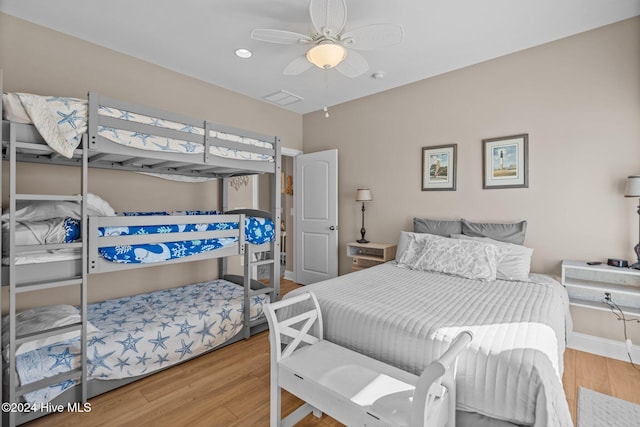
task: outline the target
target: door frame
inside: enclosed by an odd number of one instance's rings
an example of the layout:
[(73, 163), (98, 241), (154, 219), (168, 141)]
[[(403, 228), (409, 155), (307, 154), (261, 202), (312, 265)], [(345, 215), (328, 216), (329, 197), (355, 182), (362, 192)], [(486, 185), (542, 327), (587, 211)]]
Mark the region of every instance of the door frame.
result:
[[(296, 255), (295, 257), (296, 249), (295, 237), (292, 232), (290, 238), (288, 232), (288, 236), (291, 240), (292, 244), (292, 253), (286, 252), (286, 248), (281, 248), (281, 252), (286, 253), (286, 256), (292, 260), (292, 271), (290, 275), (285, 268), (283, 274), (284, 278), (288, 280), (296, 281), (297, 274), (296, 269)], [(295, 174), (296, 157), (304, 153), (303, 151), (286, 147), (281, 147), (281, 156), (291, 157), (293, 160), (293, 177), (294, 189), (297, 181)], [(292, 218), (293, 228), (294, 232), (296, 229), (296, 219), (295, 214), (296, 196), (297, 192), (293, 191), (293, 206), (291, 212), (282, 212), (282, 216), (291, 214)], [(280, 191), (279, 189), (275, 191)]]

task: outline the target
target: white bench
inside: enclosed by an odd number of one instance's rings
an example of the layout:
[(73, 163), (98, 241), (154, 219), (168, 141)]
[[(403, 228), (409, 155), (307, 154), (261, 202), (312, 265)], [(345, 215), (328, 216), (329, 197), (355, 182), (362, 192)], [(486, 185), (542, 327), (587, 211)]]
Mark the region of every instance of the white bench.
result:
[[(410, 427), (455, 426), (455, 367), (458, 354), (472, 339), (471, 333), (466, 331), (459, 334), (441, 357), (426, 367), (420, 377), (379, 361), (324, 340), (321, 311), (315, 295), (310, 292), (267, 305), (265, 312), (270, 327), (271, 365), (271, 404), (270, 427), (286, 427), (294, 425), (312, 411), (319, 418), (323, 412), (348, 426), (403, 426)], [(281, 420), (281, 389), (285, 389), (306, 402), (285, 418)], [(276, 310), (299, 304), (299, 309), (288, 319), (277, 319)]]

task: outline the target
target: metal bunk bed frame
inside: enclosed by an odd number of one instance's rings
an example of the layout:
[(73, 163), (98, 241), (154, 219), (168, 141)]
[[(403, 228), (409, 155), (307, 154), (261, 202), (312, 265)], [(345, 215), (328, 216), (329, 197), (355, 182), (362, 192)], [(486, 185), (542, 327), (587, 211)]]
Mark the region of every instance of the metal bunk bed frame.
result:
[[(235, 250), (219, 250), (171, 262), (186, 262), (207, 258), (219, 258), (219, 276), (244, 287), (244, 306), (248, 309), (251, 296), (269, 293), (271, 301), (279, 300), (280, 291), (280, 229), (281, 207), (279, 193), (281, 174), (280, 140), (276, 137), (270, 137), (158, 110), (119, 101), (90, 92), (89, 97), (88, 132), (83, 135), (81, 145), (70, 160), (50, 149), (34, 126), (4, 121), (0, 129), (3, 159), (9, 161), (9, 209), (10, 213), (9, 266), (2, 267), (2, 284), (9, 287), (9, 304), (10, 330), (8, 379), (0, 377), (0, 382), (3, 386), (3, 402), (18, 403), (22, 394), (69, 379), (81, 380), (78, 385), (67, 390), (52, 401), (52, 405), (79, 402), (85, 403), (89, 398), (137, 380), (144, 376), (118, 380), (87, 380), (87, 276), (93, 272), (122, 270), (122, 265), (96, 268), (96, 263), (107, 263), (96, 259), (98, 237), (93, 234), (104, 218), (88, 216), (88, 167), (217, 178), (220, 182), (220, 208), (226, 213), (228, 196), (228, 177), (266, 173), (272, 173), (272, 212), (269, 216), (276, 225), (272, 242), (259, 245), (245, 244), (243, 235), (244, 211), (234, 211), (239, 217), (239, 242)], [(81, 261), (62, 261), (48, 263), (46, 281), (42, 278), (40, 269), (32, 264), (16, 265), (15, 254), (34, 248), (17, 246), (15, 242), (16, 204), (17, 200), (76, 201), (81, 203), (82, 240), (78, 243), (40, 246), (41, 249), (69, 248), (73, 244), (82, 251)], [(15, 365), (16, 345), (34, 339), (80, 330), (82, 346), (82, 363), (80, 369), (19, 387)], [(15, 330), (16, 310), (16, 296), (21, 293), (53, 288), (60, 286), (79, 286), (80, 292), (81, 323), (18, 337)], [(16, 192), (16, 176), (17, 162), (30, 162), (81, 167), (81, 196), (22, 194)], [(205, 144), (204, 155), (144, 151), (120, 145), (98, 135), (99, 126), (142, 132)], [(199, 137), (182, 132), (101, 116), (98, 112), (98, 106), (111, 106), (122, 110), (158, 117), (191, 126), (202, 126), (206, 134)], [(272, 162), (222, 158), (208, 154), (212, 144), (237, 150), (248, 151), (272, 156)], [(250, 322), (250, 310), (245, 309), (243, 330), (222, 346), (250, 337), (252, 333), (267, 329), (266, 318)], [(210, 136), (210, 130), (271, 142), (274, 149), (251, 146)], [(244, 276), (227, 275), (227, 255), (244, 254)], [(15, 425), (46, 415), (45, 411), (22, 414), (3, 414), (3, 424)], [(264, 264), (270, 265), (269, 287), (251, 278), (253, 267)], [(255, 253), (269, 253), (268, 258), (256, 259)], [(0, 69), (0, 94), (2, 89), (2, 73)], [(245, 213), (255, 215), (258, 211), (249, 211)]]

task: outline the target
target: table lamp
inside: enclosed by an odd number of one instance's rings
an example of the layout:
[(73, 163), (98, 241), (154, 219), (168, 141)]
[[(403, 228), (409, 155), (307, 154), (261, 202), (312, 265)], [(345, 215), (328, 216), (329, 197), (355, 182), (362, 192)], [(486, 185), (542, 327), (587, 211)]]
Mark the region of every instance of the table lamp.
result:
[(357, 240), (358, 243), (369, 243), (369, 241), (365, 239), (366, 230), (364, 224), (365, 202), (372, 201), (372, 195), (370, 189), (361, 189), (357, 189), (356, 200), (358, 202), (362, 202), (362, 227), (360, 230), (361, 235), (361, 239)]
[[(640, 198), (640, 175), (628, 176), (626, 186), (625, 197), (636, 197)], [(638, 243), (634, 248), (637, 258), (637, 262), (630, 266), (630, 268), (638, 269), (640, 270), (640, 218), (639, 220), (639, 239)], [(639, 219), (640, 217), (640, 203), (639, 201), (638, 210)]]

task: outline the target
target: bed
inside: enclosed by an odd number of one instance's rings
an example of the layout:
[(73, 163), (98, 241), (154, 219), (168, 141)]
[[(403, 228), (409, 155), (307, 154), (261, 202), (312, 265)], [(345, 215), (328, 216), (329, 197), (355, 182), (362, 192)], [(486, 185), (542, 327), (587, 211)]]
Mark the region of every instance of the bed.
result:
[[(233, 338), (243, 328), (244, 292), (241, 286), (224, 280), (215, 280), (181, 287), (110, 300), (88, 305), (89, 337), (88, 374), (89, 380), (106, 381), (138, 377), (152, 373), (213, 349)], [(21, 384), (27, 384), (80, 367), (81, 342), (78, 336), (72, 339), (49, 337), (43, 345), (32, 350), (33, 344), (24, 350), (18, 349), (16, 367)], [(72, 379), (25, 394), (25, 399), (28, 404), (38, 407), (50, 401), (76, 383)], [(68, 317), (73, 307), (45, 307), (46, 313), (34, 314), (37, 310), (30, 310), (18, 319), (19, 323), (31, 328), (43, 327), (34, 319), (51, 321), (52, 317)], [(250, 315), (251, 320), (256, 320), (263, 316), (263, 305), (269, 301), (268, 295), (258, 295), (251, 298)]]
[[(150, 264), (181, 259), (225, 248), (240, 253), (238, 246), (242, 246), (245, 242), (254, 245), (262, 245), (274, 241), (275, 229), (270, 213), (256, 210), (250, 211), (254, 216), (246, 216), (242, 213), (227, 214), (217, 211), (128, 212), (116, 213), (106, 201), (94, 194), (89, 194), (89, 212), (96, 215), (89, 216), (89, 235), (94, 236), (89, 245), (90, 271), (94, 273), (122, 269), (122, 266), (115, 266), (110, 263), (127, 264), (133, 267), (138, 264)], [(82, 259), (78, 249), (41, 250), (39, 245), (73, 243), (81, 240), (80, 204), (76, 202), (50, 202), (22, 203), (16, 212), (15, 245), (34, 248), (21, 254), (15, 258), (16, 265), (35, 264), (57, 261)], [(10, 235), (9, 212), (2, 215), (3, 237), (3, 247), (7, 253)], [(5, 255), (2, 265), (9, 265), (9, 260)], [(239, 223), (245, 224), (242, 231)]]
[(231, 128), (209, 122), (160, 111), (123, 102), (90, 92), (88, 100), (66, 97), (43, 96), (24, 93), (9, 93), (4, 95), (5, 116), (14, 123), (33, 124), (50, 147), (66, 158), (72, 158), (81, 141), (82, 135), (88, 132), (91, 140), (92, 149), (103, 151), (105, 146), (111, 152), (117, 152), (119, 147), (140, 150), (157, 155), (161, 153), (183, 154), (201, 157), (206, 160), (211, 156), (248, 161), (274, 162), (273, 141), (255, 134), (237, 132)]
[[(4, 329), (6, 362), (3, 400), (11, 402), (49, 400), (51, 387), (65, 390), (53, 402), (64, 405), (68, 402), (85, 402), (88, 398), (149, 374), (150, 369), (143, 373), (128, 367), (127, 378), (96, 380), (106, 372), (92, 369), (95, 363), (93, 326), (102, 331), (105, 327), (101, 320), (93, 318), (94, 306), (87, 306), (88, 275), (207, 259), (219, 259), (217, 286), (234, 286), (232, 299), (226, 298), (231, 319), (210, 320), (232, 322), (219, 337), (221, 343), (202, 341), (208, 350), (245, 338), (267, 327), (260, 307), (263, 302), (279, 299), (279, 235), (280, 197), (274, 190), (271, 195), (272, 211), (267, 213), (229, 211), (227, 204), (229, 180), (238, 177), (265, 173), (271, 176), (271, 188), (280, 188), (280, 138), (118, 100), (90, 91), (87, 100), (26, 94), (2, 94), (3, 120), (0, 130), (3, 159), (8, 161), (8, 202), (3, 217), (3, 248), (2, 285), (10, 287), (8, 320)], [(90, 167), (131, 171), (187, 181), (218, 179), (220, 200), (215, 211), (195, 212), (191, 211), (115, 214), (106, 202), (88, 192)], [(76, 285), (79, 290), (79, 319), (72, 324), (27, 333), (16, 331), (18, 321), (15, 294)], [(41, 163), (79, 167), (80, 194), (31, 194), (19, 193), (17, 162)], [(41, 379), (42, 375), (23, 370), (24, 365), (47, 363), (47, 348), (28, 357), (15, 352), (26, 343), (55, 336), (59, 333), (73, 333), (76, 340), (53, 365), (70, 364), (78, 368)], [(244, 255), (247, 267), (257, 263), (255, 254), (263, 254), (259, 262), (270, 267), (269, 286), (259, 283), (251, 277), (251, 269), (245, 268), (245, 276), (228, 276), (226, 260), (229, 256)], [(36, 219), (23, 215), (26, 204), (45, 205), (46, 214)], [(8, 425), (26, 422), (45, 413), (8, 414)], [(196, 343), (187, 352), (188, 342), (177, 341), (185, 351), (179, 353), (178, 362), (194, 356)], [(115, 341), (134, 342), (141, 333), (139, 324), (126, 338)], [(129, 353), (114, 350), (124, 368)], [(203, 318), (198, 320), (199, 330), (207, 329)], [(105, 347), (98, 355), (112, 352)], [(244, 307), (252, 307), (251, 312), (243, 313)]]
[[(423, 233), (405, 233), (411, 240), (409, 244), (401, 237), (396, 261), (307, 286), (288, 295), (309, 291), (316, 293), (322, 312), (326, 339), (413, 373), (418, 374), (444, 351), (458, 333), (468, 329), (475, 335), (472, 344), (461, 353), (458, 364), (457, 381), (459, 425), (502, 425), (573, 426), (562, 385), (563, 357), (567, 333), (571, 327), (566, 290), (548, 275), (529, 274), (528, 267), (517, 280), (497, 277), (499, 263), (495, 260), (508, 258), (498, 245), (521, 252), (526, 248), (510, 243), (465, 240)], [(493, 258), (493, 275), (486, 276), (486, 260)], [(514, 274), (513, 266), (507, 266), (507, 274)]]

